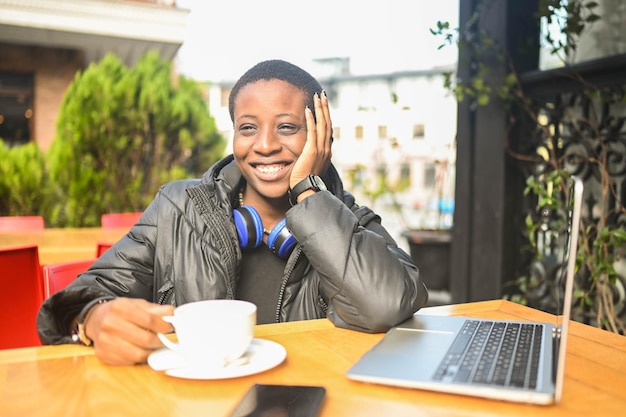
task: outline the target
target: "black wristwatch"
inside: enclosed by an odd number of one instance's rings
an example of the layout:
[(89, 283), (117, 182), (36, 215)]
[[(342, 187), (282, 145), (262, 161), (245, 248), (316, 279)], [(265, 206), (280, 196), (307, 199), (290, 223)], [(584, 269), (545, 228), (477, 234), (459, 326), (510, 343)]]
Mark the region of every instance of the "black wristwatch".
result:
[(313, 190), (317, 192), (323, 190), (327, 190), (327, 188), (320, 176), (311, 174), (309, 175), (294, 186), (293, 189), (289, 189), (288, 192), (289, 200), (292, 206), (296, 205), (298, 196), (304, 192), (308, 190)]

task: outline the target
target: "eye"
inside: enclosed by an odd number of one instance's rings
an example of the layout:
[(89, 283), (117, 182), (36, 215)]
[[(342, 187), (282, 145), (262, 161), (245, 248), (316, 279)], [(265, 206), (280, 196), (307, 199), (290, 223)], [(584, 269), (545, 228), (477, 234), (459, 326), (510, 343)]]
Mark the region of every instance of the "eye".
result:
[(256, 131), (257, 129), (255, 125), (249, 124), (244, 124), (240, 126), (238, 130), (241, 134), (245, 136), (249, 136), (253, 135)]
[(282, 135), (293, 135), (297, 133), (301, 130), (302, 127), (298, 125), (288, 124), (282, 124), (278, 126), (278, 132)]

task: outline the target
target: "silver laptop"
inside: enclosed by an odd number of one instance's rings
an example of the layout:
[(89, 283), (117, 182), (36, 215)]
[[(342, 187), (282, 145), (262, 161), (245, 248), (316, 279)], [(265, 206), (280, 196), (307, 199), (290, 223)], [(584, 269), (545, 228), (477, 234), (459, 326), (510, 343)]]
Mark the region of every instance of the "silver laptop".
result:
[(359, 381), (525, 403), (540, 404), (551, 404), (559, 402), (562, 394), (568, 327), (570, 319), (576, 264), (576, 255), (581, 215), (583, 189), (582, 180), (572, 176), (568, 185), (568, 231), (562, 240), (563, 274), (561, 284), (563, 300), (559, 300), (563, 313), (557, 314), (555, 323), (526, 322), (417, 314), (387, 332), (383, 339), (362, 357), (347, 373), (348, 378)]

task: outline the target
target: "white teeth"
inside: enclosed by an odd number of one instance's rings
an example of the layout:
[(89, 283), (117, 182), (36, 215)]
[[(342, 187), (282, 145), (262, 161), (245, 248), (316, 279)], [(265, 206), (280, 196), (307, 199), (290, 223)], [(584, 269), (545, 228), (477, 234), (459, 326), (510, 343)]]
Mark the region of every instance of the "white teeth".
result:
[(256, 169), (257, 169), (263, 173), (269, 174), (278, 172), (281, 168), (282, 170), (282, 166), (257, 166)]

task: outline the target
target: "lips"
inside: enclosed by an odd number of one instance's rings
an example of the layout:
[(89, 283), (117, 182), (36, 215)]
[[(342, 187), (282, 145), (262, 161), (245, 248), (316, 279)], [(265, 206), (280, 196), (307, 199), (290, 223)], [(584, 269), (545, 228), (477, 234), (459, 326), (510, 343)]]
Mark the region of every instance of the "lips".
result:
[(251, 164), (254, 170), (255, 175), (262, 181), (276, 181), (282, 178), (289, 173), (287, 168), (291, 165), (288, 163), (273, 163), (271, 164)]

